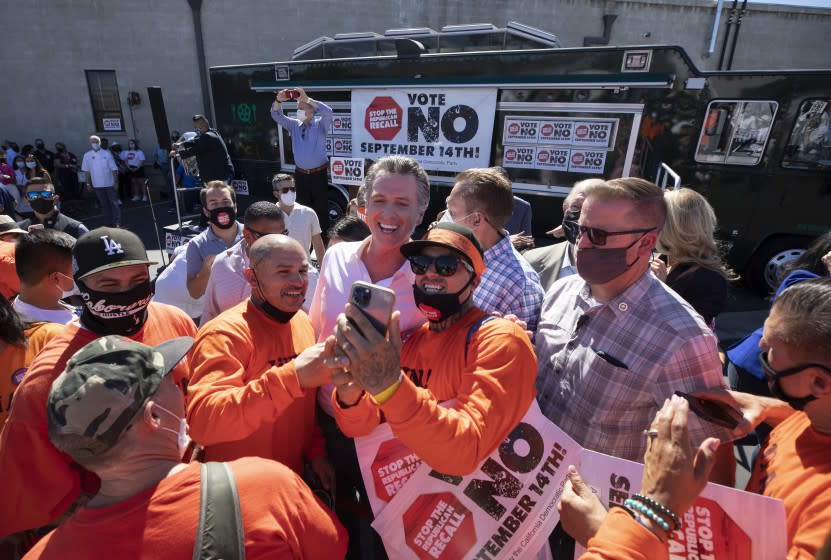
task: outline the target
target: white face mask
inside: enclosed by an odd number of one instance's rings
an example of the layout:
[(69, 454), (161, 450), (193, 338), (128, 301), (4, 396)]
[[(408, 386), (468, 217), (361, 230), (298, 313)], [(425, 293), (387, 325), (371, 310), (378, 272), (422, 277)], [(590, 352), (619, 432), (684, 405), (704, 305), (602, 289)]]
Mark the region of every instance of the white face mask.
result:
[(307, 114), (305, 110), (299, 109), (295, 112), (295, 118), (301, 121), (305, 121), (307, 117)]
[(188, 428), (186, 420), (184, 417), (180, 418), (175, 414), (163, 407), (157, 403), (154, 403), (157, 408), (171, 415), (179, 421), (179, 427), (178, 431), (164, 427), (160, 427), (161, 430), (170, 432), (177, 435), (177, 444), (179, 457), (182, 458), (190, 443), (191, 439), (188, 434)]
[(74, 280), (70, 277), (62, 274), (60, 275), (69, 278), (72, 282), (72, 290), (68, 291), (61, 289), (62, 294), (60, 299), (66, 299), (72, 296), (77, 295), (81, 295), (78, 287)]
[(457, 220), (452, 217), (449, 209), (447, 209), (442, 217), (439, 221), (439, 223), (443, 222), (460, 224), (466, 219), (476, 213), (476, 212), (469, 213), (469, 214)]
[(98, 151), (101, 147), (100, 143), (91, 143), (90, 145), (93, 150)]
[(294, 206), (296, 199), (296, 191), (288, 191), (290, 192), (280, 194), (280, 199), (283, 204), (287, 206)]

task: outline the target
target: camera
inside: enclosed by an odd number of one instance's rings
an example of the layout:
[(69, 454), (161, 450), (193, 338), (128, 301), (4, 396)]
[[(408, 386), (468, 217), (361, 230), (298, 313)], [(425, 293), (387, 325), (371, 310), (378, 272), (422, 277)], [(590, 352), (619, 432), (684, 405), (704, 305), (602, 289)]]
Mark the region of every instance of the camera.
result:
[(371, 301), (372, 293), (369, 288), (359, 286), (354, 288), (353, 295), (353, 299), (356, 304), (360, 307), (367, 307)]
[(286, 89), (285, 94), (288, 99), (296, 99), (300, 97), (300, 92), (296, 89), (292, 88), (290, 89)]

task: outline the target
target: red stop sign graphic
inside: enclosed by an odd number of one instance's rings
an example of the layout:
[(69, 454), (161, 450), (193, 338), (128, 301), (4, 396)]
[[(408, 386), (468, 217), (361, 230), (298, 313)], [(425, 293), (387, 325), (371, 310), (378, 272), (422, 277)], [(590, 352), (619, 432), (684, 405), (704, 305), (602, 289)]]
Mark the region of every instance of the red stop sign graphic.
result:
[(341, 140), (337, 140), (335, 143), (335, 149), (339, 151), (343, 149), (343, 141)]
[(517, 154), (515, 149), (507, 149), (505, 153), (505, 160), (510, 161), (514, 161), (516, 158)]
[(580, 138), (583, 138), (587, 136), (589, 131), (588, 126), (584, 124), (580, 124), (582, 125), (577, 126), (575, 130), (575, 135)]
[(544, 163), (548, 162), (549, 158), (550, 155), (548, 151), (544, 150), (540, 150), (537, 155), (537, 159), (542, 163)]
[(583, 153), (579, 152), (576, 152), (572, 154), (571, 161), (574, 165), (580, 165), (584, 163), (585, 157)]
[(542, 126), (541, 131), (541, 135), (545, 137), (551, 136), (553, 134), (554, 128), (552, 124), (548, 123), (547, 123)]
[(392, 140), (400, 131), (402, 127), (403, 111), (393, 98), (388, 96), (379, 96), (374, 99), (367, 108), (365, 114), (365, 120), (364, 124), (365, 128), (375, 140)]
[(333, 121), (333, 127), (336, 128), (341, 128), (341, 119), (339, 118), (335, 118)]
[(422, 560), (449, 559), (457, 559), (464, 558), (477, 541), (472, 513), (452, 494), (445, 492), (434, 494), (427, 494), (417, 497), (403, 515), (403, 521), (406, 545)]
[(744, 531), (723, 509), (717, 502), (699, 496), (687, 513), (681, 517), (682, 525), (680, 531), (683, 535), (683, 541), (677, 538), (673, 539), (686, 548), (689, 553), (696, 552), (700, 558), (706, 557), (718, 560), (752, 560), (752, 543), (749, 537)]
[(337, 176), (339, 176), (343, 174), (344, 170), (344, 166), (343, 162), (339, 161), (335, 161), (332, 165), (332, 173)]
[(513, 135), (518, 134), (520, 130), (520, 125), (517, 123), (511, 123), (509, 126), (509, 133)]
[(422, 460), (398, 439), (392, 439), (381, 443), (372, 465), (372, 476), (377, 496), (387, 503), (408, 480), (421, 464)]

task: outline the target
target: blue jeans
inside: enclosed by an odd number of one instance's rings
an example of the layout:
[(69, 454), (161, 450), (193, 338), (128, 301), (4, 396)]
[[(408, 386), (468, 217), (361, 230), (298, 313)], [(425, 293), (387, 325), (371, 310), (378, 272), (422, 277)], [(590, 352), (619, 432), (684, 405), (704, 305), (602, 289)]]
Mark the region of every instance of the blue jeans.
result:
[(93, 189), (96, 195), (102, 210), (107, 218), (107, 225), (121, 225), (121, 212), (118, 203), (119, 198), (116, 189), (112, 186), (108, 187), (96, 187)]

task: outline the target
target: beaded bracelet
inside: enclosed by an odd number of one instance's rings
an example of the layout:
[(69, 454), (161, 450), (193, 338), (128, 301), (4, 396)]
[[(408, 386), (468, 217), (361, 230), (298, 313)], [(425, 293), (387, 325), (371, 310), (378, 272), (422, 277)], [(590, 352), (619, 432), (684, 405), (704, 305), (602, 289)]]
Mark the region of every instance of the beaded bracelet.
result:
[(667, 507), (659, 503), (653, 499), (640, 494), (633, 494), (632, 499), (641, 502), (661, 514), (665, 519), (669, 519), (673, 525), (673, 530), (678, 530), (681, 526), (680, 520), (676, 514)]
[(629, 498), (624, 501), (624, 506), (633, 510), (636, 512), (644, 515), (666, 532), (669, 533), (670, 529), (669, 523), (660, 515), (648, 506), (631, 498)]

